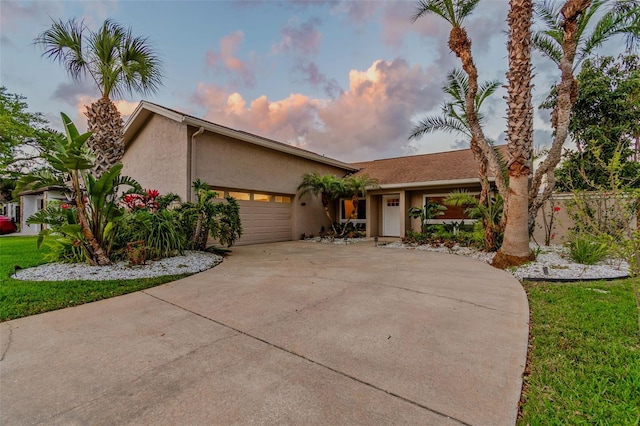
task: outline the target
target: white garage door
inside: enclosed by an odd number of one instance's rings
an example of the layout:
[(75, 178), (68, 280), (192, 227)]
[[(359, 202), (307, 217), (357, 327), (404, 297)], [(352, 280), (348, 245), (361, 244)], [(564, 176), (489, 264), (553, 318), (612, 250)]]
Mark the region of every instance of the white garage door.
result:
[[(240, 212), (243, 234), (236, 245), (243, 245), (285, 241), (291, 241), (292, 227), (291, 223), (292, 217), (292, 196), (244, 191), (225, 190), (226, 194), (235, 197), (240, 207)], [(216, 190), (222, 194), (222, 190)]]

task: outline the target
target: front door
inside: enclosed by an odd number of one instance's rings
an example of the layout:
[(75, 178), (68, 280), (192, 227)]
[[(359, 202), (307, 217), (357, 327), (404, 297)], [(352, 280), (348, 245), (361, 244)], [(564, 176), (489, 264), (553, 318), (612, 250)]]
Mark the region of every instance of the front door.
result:
[(382, 225), (383, 223), (382, 236), (391, 236), (400, 237), (400, 197), (398, 193), (393, 195), (383, 195), (382, 200)]

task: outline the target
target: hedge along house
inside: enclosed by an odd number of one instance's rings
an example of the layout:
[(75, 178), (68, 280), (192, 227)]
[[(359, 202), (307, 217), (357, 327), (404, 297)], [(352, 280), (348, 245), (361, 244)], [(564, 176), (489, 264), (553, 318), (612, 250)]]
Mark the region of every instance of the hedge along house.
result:
[[(394, 237), (402, 237), (409, 230), (419, 231), (421, 227), (420, 220), (410, 218), (408, 212), (410, 207), (424, 207), (427, 201), (440, 203), (454, 190), (464, 190), (473, 195), (479, 195), (481, 187), (478, 175), (478, 166), (470, 149), (429, 154), (401, 157), (356, 163), (352, 164), (360, 170), (356, 174), (366, 174), (379, 180), (379, 188), (367, 191), (366, 206), (367, 237), (383, 236)], [(459, 222), (471, 223), (474, 222), (465, 216), (462, 207), (448, 207), (443, 215), (429, 221), (433, 224)], [(489, 177), (490, 183), (496, 179)], [(343, 209), (344, 203), (339, 207)]]
[(123, 159), (123, 174), (133, 177), (145, 188), (158, 190), (163, 194), (174, 192), (184, 201), (195, 201), (195, 195), (191, 187), (193, 181), (200, 179), (222, 195), (231, 195), (239, 201), (243, 234), (237, 245), (296, 240), (303, 234), (317, 234), (323, 226), (328, 227), (327, 219), (319, 199), (311, 195), (297, 197), (297, 188), (305, 173), (333, 174), (341, 177), (359, 170), (355, 166), (286, 144), (222, 126), (142, 100), (125, 125), (124, 132), (125, 153)]

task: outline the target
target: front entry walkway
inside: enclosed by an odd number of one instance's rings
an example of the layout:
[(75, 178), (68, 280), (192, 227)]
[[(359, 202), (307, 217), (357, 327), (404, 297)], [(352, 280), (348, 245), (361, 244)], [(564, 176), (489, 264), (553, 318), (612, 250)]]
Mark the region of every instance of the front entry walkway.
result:
[(65, 424), (422, 424), (514, 425), (527, 349), (528, 307), (524, 290), (511, 275), (471, 259), (438, 253), (373, 247), (373, 241), (346, 246), (299, 242), (234, 247), (232, 256), (212, 270), (145, 291), (0, 324), (0, 424), (60, 423)]

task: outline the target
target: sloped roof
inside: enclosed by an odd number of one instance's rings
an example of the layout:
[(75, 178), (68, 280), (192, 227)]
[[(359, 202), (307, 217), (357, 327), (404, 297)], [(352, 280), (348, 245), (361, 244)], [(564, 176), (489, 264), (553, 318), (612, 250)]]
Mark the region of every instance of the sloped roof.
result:
[(208, 131), (226, 136), (249, 143), (322, 163), (341, 168), (347, 171), (355, 171), (358, 169), (350, 164), (291, 145), (242, 131), (233, 129), (214, 123), (159, 105), (146, 101), (141, 101), (129, 118), (125, 124), (123, 141), (126, 148), (138, 132), (145, 124), (152, 114), (158, 114), (175, 121), (196, 127), (202, 127)]
[(385, 159), (363, 162), (353, 163), (354, 166), (361, 169), (356, 174), (366, 174), (379, 180), (381, 186), (408, 184), (431, 184), (446, 183), (454, 181), (478, 181), (478, 166), (470, 149), (460, 150)]

